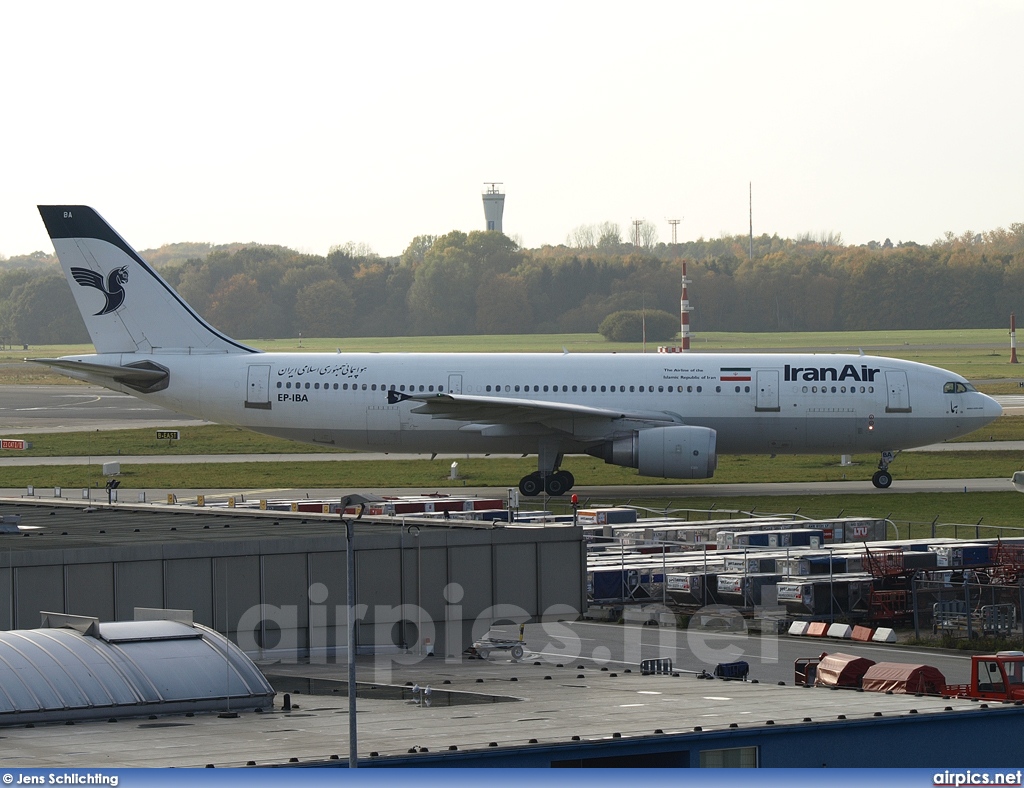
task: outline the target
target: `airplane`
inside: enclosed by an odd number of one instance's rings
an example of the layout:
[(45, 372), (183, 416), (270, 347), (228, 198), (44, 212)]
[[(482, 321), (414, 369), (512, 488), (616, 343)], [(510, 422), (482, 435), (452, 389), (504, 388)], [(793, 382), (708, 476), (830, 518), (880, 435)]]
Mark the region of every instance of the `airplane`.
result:
[(198, 315), (94, 209), (84, 206), (38, 206), (97, 353), (31, 360), (71, 377), (129, 394), (189, 416), (294, 440), (361, 451), (416, 453), (537, 454), (538, 470), (518, 480), (523, 496), (564, 495), (575, 485), (574, 475), (561, 467), (565, 455), (585, 453), (651, 477), (704, 480), (713, 476), (719, 454), (830, 454), (879, 453), (881, 459), (871, 481), (879, 489), (892, 484), (889, 465), (898, 451), (949, 439), (978, 430), (1001, 414), (1001, 406), (959, 375), (921, 363), (861, 354), (733, 353), (638, 354), (622, 353), (264, 353), (224, 335)]

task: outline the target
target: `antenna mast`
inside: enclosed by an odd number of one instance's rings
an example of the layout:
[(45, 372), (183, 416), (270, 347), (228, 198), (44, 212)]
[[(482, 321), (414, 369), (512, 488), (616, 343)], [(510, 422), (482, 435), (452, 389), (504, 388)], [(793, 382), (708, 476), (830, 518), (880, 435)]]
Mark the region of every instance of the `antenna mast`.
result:
[(634, 247), (639, 248), (641, 244), (641, 227), (644, 221), (645, 220), (637, 219), (632, 221), (633, 227), (633, 243)]

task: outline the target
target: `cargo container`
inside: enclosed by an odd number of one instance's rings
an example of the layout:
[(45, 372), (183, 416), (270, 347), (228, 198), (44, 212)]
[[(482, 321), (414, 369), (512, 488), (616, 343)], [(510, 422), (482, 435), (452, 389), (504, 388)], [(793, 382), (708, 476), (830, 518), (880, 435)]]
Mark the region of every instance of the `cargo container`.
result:
[(637, 523), (637, 511), (633, 508), (614, 508), (581, 509), (577, 513), (578, 523), (582, 525), (604, 525), (620, 523)]
[(647, 600), (653, 598), (660, 599), (662, 595), (661, 585), (664, 581), (664, 576), (660, 567), (628, 564), (624, 566), (611, 566), (589, 569), (587, 575), (588, 593), (593, 600)]
[(717, 533), (723, 530), (742, 531), (746, 530), (775, 529), (786, 521), (776, 518), (758, 518), (728, 519), (721, 518), (713, 520), (680, 522), (675, 528), (672, 536), (672, 540), (688, 544), (715, 544)]
[(478, 509), (495, 509), (503, 507), (506, 503), (501, 499), (468, 499), (445, 497), (425, 496), (421, 497), (411, 497), (372, 503), (368, 505), (369, 513), (390, 516), (409, 514), (441, 512), (470, 511)]
[(667, 577), (667, 592), (669, 597), (678, 604), (691, 605), (709, 605), (718, 603), (717, 590), (718, 571), (696, 571), (681, 573), (670, 573)]
[(509, 522), (509, 510), (496, 508), (497, 509), (480, 509), (462, 512), (458, 515), (459, 519), (487, 522), (497, 521), (504, 522)]
[(785, 577), (777, 583), (777, 600), (780, 605), (784, 605), (788, 613), (795, 615), (847, 614), (853, 611), (866, 609), (871, 590), (873, 578), (865, 573), (850, 574), (816, 575), (796, 578), (792, 577)]
[(884, 518), (841, 518), (814, 520), (806, 525), (823, 529), (826, 544), (835, 544), (871, 541), (884, 541), (887, 536), (887, 524)]
[(844, 573), (850, 571), (860, 571), (860, 561), (858, 557), (854, 562), (854, 570), (849, 569), (852, 557), (841, 554), (819, 553), (812, 553), (802, 554), (792, 553), (787, 556), (776, 561), (776, 571), (788, 576), (800, 576)]
[(777, 562), (781, 557), (775, 554), (769, 555), (747, 554), (722, 555), (723, 568), (726, 573), (752, 574), (778, 571)]
[(771, 586), (773, 591), (776, 584), (782, 579), (781, 575), (774, 573), (730, 574), (719, 574), (717, 578), (717, 595), (721, 603), (742, 607), (748, 607), (762, 604), (763, 589), (767, 586)]
[(990, 545), (982, 543), (971, 543), (967, 544), (934, 546), (929, 549), (937, 555), (937, 566), (944, 567), (977, 566), (990, 564)]
[(823, 531), (811, 529), (792, 529), (788, 530), (766, 531), (758, 531), (735, 534), (733, 547), (746, 546), (775, 547), (805, 546), (817, 550), (823, 543)]
[(938, 566), (936, 553), (929, 551), (904, 550), (903, 555), (903, 564), (905, 570), (924, 570), (933, 569)]

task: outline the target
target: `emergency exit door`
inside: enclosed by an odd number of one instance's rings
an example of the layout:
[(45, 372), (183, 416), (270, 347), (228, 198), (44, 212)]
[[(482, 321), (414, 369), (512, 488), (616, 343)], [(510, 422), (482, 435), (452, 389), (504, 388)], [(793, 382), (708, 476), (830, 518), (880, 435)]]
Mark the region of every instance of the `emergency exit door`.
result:
[(756, 398), (755, 411), (780, 411), (779, 396), (779, 370), (757, 370), (756, 375)]
[(909, 394), (909, 387), (906, 372), (901, 370), (887, 370), (885, 374), (887, 389), (887, 401), (886, 412), (912, 412)]
[(248, 376), (245, 405), (246, 408), (271, 409), (270, 396), (270, 373), (271, 367), (267, 365), (250, 365), (248, 369)]

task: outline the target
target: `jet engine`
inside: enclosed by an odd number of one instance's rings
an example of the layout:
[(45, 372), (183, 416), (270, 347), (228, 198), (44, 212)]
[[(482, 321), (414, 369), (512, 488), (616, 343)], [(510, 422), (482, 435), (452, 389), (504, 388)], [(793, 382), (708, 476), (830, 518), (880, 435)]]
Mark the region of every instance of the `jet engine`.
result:
[(666, 478), (691, 479), (711, 478), (717, 466), (716, 441), (716, 431), (709, 428), (686, 425), (677, 425), (639, 430), (625, 436), (612, 439), (587, 450), (588, 454), (603, 459), (606, 463), (627, 467), (637, 468), (641, 475)]

